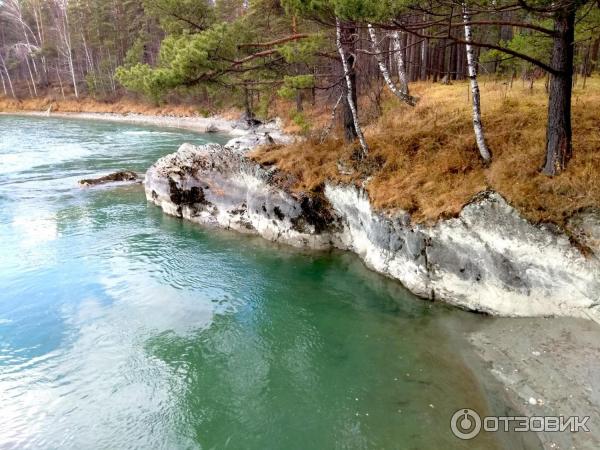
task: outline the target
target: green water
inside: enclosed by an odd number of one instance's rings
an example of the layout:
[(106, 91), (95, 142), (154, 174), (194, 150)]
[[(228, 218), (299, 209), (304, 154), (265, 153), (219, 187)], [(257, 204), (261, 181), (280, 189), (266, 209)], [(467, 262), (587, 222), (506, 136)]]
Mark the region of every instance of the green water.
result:
[(159, 209), (147, 204), (141, 186), (81, 189), (76, 180), (124, 169), (143, 171), (159, 157), (176, 149), (184, 140), (202, 144), (207, 137), (184, 132), (100, 123), (0, 116), (0, 448), (24, 449), (159, 449), (408, 449), (499, 448), (489, 436), (466, 444), (450, 435), (449, 419), (454, 411), (465, 406), (485, 409), (487, 403), (475, 375), (463, 364), (459, 351), (464, 329), (481, 318), (416, 299), (398, 285), (364, 269), (353, 255), (302, 252), (226, 232), (210, 231), (164, 216)]

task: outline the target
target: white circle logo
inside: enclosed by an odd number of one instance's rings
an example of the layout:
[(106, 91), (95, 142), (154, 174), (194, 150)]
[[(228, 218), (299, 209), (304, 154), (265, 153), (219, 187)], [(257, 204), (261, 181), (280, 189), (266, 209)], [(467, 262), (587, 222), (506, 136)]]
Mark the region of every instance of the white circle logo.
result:
[(462, 409), (457, 411), (452, 417), (451, 422), (451, 430), (456, 437), (463, 440), (470, 440), (478, 436), (482, 428), (482, 422), (478, 413), (470, 409)]

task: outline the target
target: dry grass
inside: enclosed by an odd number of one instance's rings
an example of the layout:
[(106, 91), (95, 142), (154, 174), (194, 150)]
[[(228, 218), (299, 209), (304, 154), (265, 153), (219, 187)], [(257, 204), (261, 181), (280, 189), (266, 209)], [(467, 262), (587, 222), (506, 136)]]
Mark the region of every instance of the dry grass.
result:
[(29, 111), (45, 111), (51, 106), (53, 112), (66, 112), (107, 113), (117, 113), (122, 114), (131, 113), (153, 115), (165, 115), (181, 117), (198, 115), (198, 110), (192, 106), (188, 105), (177, 105), (169, 104), (161, 106), (157, 106), (127, 98), (122, 98), (116, 101), (99, 101), (91, 98), (71, 99), (58, 99), (54, 96), (50, 96), (17, 100), (0, 96), (0, 111), (6, 112)]
[[(482, 82), (483, 119), (494, 161), (489, 168), (484, 168), (479, 159), (473, 135), (467, 82), (457, 82), (450, 86), (417, 83), (412, 90), (422, 99), (415, 109), (402, 105), (393, 98), (385, 99), (383, 116), (365, 128), (371, 151), (369, 161), (358, 164), (351, 161), (352, 149), (333, 139), (322, 144), (308, 141), (288, 147), (261, 149), (254, 154), (255, 160), (267, 164), (276, 164), (283, 170), (291, 172), (298, 177), (297, 190), (318, 190), (326, 180), (341, 181), (358, 181), (367, 174), (373, 177), (367, 188), (375, 207), (382, 209), (400, 208), (411, 211), (416, 222), (433, 222), (442, 217), (456, 216), (462, 208), (475, 194), (486, 189), (495, 189), (530, 219), (536, 222), (552, 222), (560, 224), (575, 211), (585, 207), (600, 207), (600, 78), (588, 79), (585, 91), (579, 86), (575, 89), (573, 103), (574, 156), (567, 171), (558, 177), (550, 178), (538, 173), (544, 159), (545, 127), (547, 100), (543, 81), (537, 82), (532, 91), (516, 82), (511, 90), (506, 84), (489, 80)], [(338, 166), (339, 161), (358, 169), (354, 176), (341, 176)], [(321, 123), (324, 115), (321, 111), (306, 114)]]

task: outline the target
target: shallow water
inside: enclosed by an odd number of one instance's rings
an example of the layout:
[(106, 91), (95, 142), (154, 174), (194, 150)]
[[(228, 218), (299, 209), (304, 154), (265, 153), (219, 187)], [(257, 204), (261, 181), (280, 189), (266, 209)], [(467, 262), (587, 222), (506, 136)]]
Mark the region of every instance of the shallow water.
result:
[(102, 123), (0, 116), (0, 448), (15, 448), (308, 449), (371, 449), (500, 448), (490, 435), (465, 444), (450, 435), (449, 419), (462, 406), (486, 410), (488, 403), (473, 372), (465, 365), (459, 351), (464, 331), (482, 318), (416, 299), (397, 284), (367, 271), (352, 254), (307, 253), (226, 232), (208, 231), (163, 215), (160, 210), (146, 203), (141, 185), (80, 189), (76, 181), (126, 168), (143, 172), (156, 158), (173, 151), (184, 141), (199, 143), (225, 139), (176, 131)]

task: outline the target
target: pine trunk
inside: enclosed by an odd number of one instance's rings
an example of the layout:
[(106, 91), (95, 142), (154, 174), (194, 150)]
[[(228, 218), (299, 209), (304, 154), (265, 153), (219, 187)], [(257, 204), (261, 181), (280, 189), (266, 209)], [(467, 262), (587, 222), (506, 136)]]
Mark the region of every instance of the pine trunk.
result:
[(559, 73), (550, 75), (546, 155), (543, 173), (550, 176), (558, 175), (563, 171), (572, 155), (571, 103), (572, 91), (575, 22), (576, 12), (575, 8), (569, 8), (558, 14), (555, 19), (555, 27), (556, 35), (554, 39), (551, 65)]

